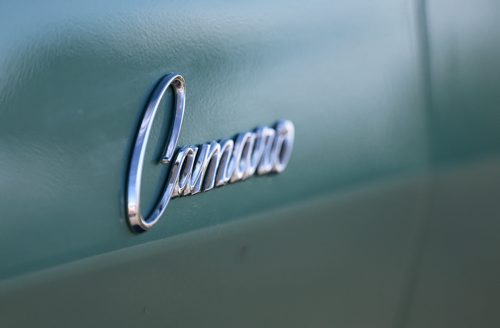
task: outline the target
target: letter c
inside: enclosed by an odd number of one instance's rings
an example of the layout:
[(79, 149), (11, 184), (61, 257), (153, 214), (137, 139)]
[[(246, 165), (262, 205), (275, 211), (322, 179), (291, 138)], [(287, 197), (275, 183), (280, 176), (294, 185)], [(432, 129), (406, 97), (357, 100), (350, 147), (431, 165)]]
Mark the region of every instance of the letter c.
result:
[[(165, 210), (172, 195), (173, 188), (169, 188), (170, 182), (164, 187), (163, 194), (161, 198), (155, 206), (153, 211), (147, 218), (143, 218), (140, 212), (140, 198), (141, 182), (144, 158), (151, 128), (162, 99), (170, 85), (175, 93), (175, 116), (169, 131), (168, 141), (162, 159), (162, 163), (167, 164), (172, 160), (177, 144), (182, 124), (185, 107), (186, 96), (185, 91), (185, 81), (182, 76), (174, 73), (170, 73), (162, 78), (154, 90), (151, 96), (144, 114), (134, 145), (130, 162), (129, 169), (127, 192), (127, 214), (131, 228), (137, 232), (144, 232), (153, 226), (159, 219)], [(171, 179), (176, 177), (168, 177)]]

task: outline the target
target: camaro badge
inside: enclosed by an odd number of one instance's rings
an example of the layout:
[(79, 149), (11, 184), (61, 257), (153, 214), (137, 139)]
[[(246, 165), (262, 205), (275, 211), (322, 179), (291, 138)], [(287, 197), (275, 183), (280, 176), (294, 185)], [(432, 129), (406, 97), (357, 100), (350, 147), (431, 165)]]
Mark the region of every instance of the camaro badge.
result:
[[(137, 232), (142, 232), (151, 228), (159, 219), (164, 212), (171, 198), (196, 194), (205, 191), (249, 178), (255, 174), (262, 175), (281, 172), (286, 168), (292, 152), (294, 139), (294, 126), (292, 122), (287, 120), (280, 120), (275, 123), (274, 128), (263, 126), (251, 131), (240, 133), (233, 138), (224, 139), (219, 141), (211, 141), (201, 145), (184, 146), (176, 152), (177, 144), (182, 124), (186, 100), (185, 81), (181, 75), (172, 73), (163, 77), (153, 92), (145, 111), (133, 149), (129, 168), (127, 194), (126, 196), (128, 217), (131, 228)], [(142, 169), (148, 140), (154, 119), (164, 95), (170, 86), (175, 91), (175, 114), (168, 135), (168, 141), (160, 163), (171, 165), (168, 176), (167, 181), (163, 181), (164, 185), (163, 192), (150, 214), (145, 219), (140, 213), (140, 196)]]

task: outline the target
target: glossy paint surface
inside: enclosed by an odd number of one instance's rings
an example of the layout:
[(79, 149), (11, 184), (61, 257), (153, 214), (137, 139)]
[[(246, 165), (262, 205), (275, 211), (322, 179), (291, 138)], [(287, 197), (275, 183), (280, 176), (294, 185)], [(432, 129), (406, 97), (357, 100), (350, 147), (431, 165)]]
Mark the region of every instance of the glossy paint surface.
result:
[[(0, 3), (0, 221), (0, 326), (53, 326), (60, 322), (72, 322), (72, 326), (246, 326), (441, 327), (498, 326), (500, 299), (500, 125), (500, 42), (499, 5), (492, 1), (463, 1), (459, 7), (449, 0), (432, 1), (371, 1), (182, 1), (45, 2), (11, 1)], [(153, 231), (136, 236), (127, 228), (124, 198), (125, 179), (134, 136), (151, 90), (165, 73), (178, 71), (187, 79), (186, 110), (179, 144), (198, 144), (287, 118), (296, 124), (294, 152), (286, 171), (281, 175), (261, 177), (195, 196), (173, 200)], [(158, 192), (157, 180), (166, 174), (154, 160), (163, 148), (153, 145), (143, 183), (150, 200)], [(162, 123), (170, 119), (166, 114), (158, 118), (151, 138), (162, 139)]]

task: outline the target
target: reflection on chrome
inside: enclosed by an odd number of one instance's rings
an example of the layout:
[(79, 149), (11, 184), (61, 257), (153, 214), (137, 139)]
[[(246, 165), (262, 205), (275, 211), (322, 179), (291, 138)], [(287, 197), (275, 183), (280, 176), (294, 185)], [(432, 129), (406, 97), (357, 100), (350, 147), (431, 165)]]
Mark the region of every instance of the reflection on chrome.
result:
[[(182, 123), (185, 106), (185, 81), (182, 76), (172, 73), (163, 78), (153, 92), (149, 103), (147, 107), (135, 142), (130, 163), (127, 192), (127, 209), (129, 222), (133, 231), (140, 232), (146, 231), (156, 223), (164, 212), (171, 198), (196, 194), (202, 192), (231, 183), (247, 179), (255, 174), (262, 175), (281, 172), (286, 168), (292, 152), (294, 139), (294, 126), (292, 122), (287, 120), (280, 120), (272, 127), (259, 127), (252, 131), (240, 133), (235, 137), (216, 141), (211, 141), (201, 145), (184, 146), (175, 153)], [(161, 196), (150, 215), (144, 219), (140, 212), (140, 190), (143, 164), (148, 139), (153, 122), (163, 96), (170, 86), (175, 91), (175, 116), (169, 134), (168, 140), (161, 163), (171, 165), (168, 178)]]

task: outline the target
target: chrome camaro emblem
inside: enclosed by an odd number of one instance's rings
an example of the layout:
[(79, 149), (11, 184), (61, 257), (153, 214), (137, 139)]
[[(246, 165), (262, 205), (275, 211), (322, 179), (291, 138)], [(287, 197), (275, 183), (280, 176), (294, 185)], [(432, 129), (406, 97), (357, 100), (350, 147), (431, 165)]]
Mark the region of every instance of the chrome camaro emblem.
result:
[[(160, 218), (168, 206), (170, 199), (181, 196), (192, 195), (231, 183), (247, 179), (255, 174), (262, 175), (281, 172), (286, 168), (292, 152), (294, 139), (294, 126), (292, 122), (287, 120), (280, 120), (276, 122), (273, 128), (265, 126), (250, 131), (237, 134), (234, 138), (229, 138), (216, 141), (211, 141), (201, 145), (193, 145), (181, 147), (176, 153), (177, 144), (182, 124), (186, 100), (185, 81), (181, 75), (172, 73), (163, 77), (153, 92), (144, 114), (134, 145), (129, 168), (127, 193), (126, 197), (128, 217), (131, 228), (137, 232), (142, 232), (151, 228)], [(154, 207), (152, 212), (146, 217), (142, 216), (140, 210), (140, 199), (141, 179), (147, 143), (154, 119), (164, 95), (170, 86), (175, 91), (175, 114), (170, 129), (167, 143), (160, 164), (171, 164), (167, 181), (162, 181), (164, 188), (161, 196)]]

